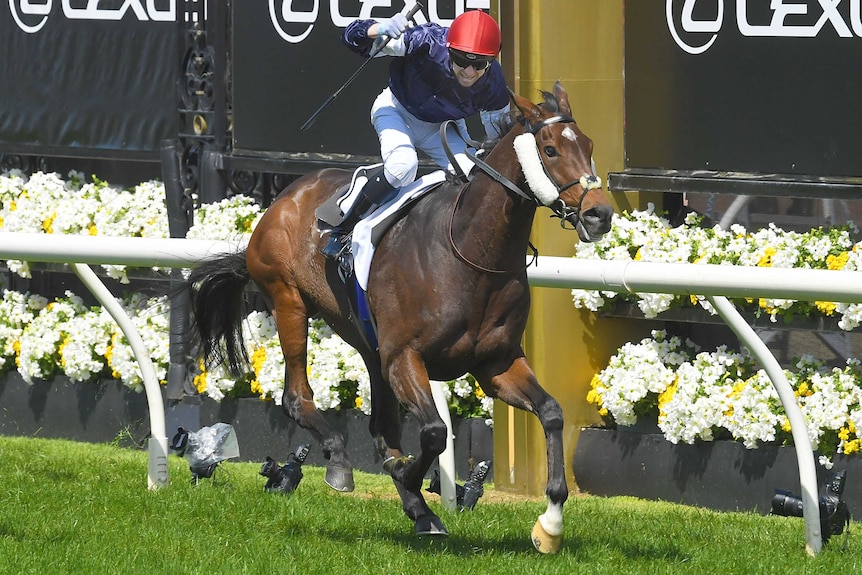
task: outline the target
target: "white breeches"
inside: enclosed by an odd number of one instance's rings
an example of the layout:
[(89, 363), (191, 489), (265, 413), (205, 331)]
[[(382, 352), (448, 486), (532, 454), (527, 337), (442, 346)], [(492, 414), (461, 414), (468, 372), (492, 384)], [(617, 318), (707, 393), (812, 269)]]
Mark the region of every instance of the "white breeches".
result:
[[(440, 123), (423, 122), (410, 114), (392, 94), (387, 87), (376, 99), (371, 109), (371, 120), (379, 139), (385, 174), (389, 183), (396, 187), (401, 187), (416, 180), (419, 162), (417, 150), (424, 152), (439, 166), (448, 170), (453, 169), (444, 149), (440, 135)], [(468, 174), (474, 165), (465, 154), (466, 145), (451, 126), (448, 131), (448, 144), (462, 170)], [(463, 119), (458, 121), (462, 134), (467, 135), (466, 123)]]

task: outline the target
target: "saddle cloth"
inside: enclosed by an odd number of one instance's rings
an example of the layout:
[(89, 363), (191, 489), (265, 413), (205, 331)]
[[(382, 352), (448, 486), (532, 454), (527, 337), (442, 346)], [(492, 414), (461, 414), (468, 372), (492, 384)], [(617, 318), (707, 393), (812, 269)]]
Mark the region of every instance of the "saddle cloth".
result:
[(394, 199), (383, 205), (356, 224), (352, 236), (352, 244), (353, 262), (356, 279), (362, 289), (367, 292), (367, 286), (371, 264), (376, 247), (373, 241), (375, 227), (383, 223), (391, 216), (398, 212), (411, 201), (420, 197), (436, 186), (445, 181), (446, 176), (444, 171), (438, 170), (422, 177), (410, 184), (400, 189)]

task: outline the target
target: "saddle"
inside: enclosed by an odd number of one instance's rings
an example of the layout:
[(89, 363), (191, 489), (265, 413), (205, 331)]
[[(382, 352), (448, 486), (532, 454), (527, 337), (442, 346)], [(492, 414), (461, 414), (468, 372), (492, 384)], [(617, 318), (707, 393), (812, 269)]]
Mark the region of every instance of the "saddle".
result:
[[(336, 265), (339, 278), (348, 289), (344, 291), (347, 301), (338, 302), (346, 305), (350, 312), (350, 319), (360, 330), (370, 348), (374, 350), (378, 349), (376, 326), (367, 304), (366, 291), (371, 263), (376, 248), (389, 229), (410, 210), (421, 197), (435, 189), (447, 180), (447, 174), (441, 170), (427, 175), (400, 189), (392, 200), (380, 206), (362, 219), (346, 237), (346, 242), (336, 261), (328, 261), (326, 265)], [(316, 210), (318, 230), (322, 233), (339, 224), (343, 218), (339, 201), (350, 188), (352, 182), (338, 188), (335, 193)]]

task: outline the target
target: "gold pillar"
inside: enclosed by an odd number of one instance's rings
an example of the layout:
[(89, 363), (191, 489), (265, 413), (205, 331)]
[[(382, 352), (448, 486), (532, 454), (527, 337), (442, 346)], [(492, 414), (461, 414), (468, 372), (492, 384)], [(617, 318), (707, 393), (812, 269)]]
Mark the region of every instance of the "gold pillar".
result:
[[(599, 175), (607, 182), (607, 172), (623, 170), (623, 0), (499, 0), (492, 12), (499, 20), (503, 33), (502, 62), (510, 87), (517, 93), (539, 103), (541, 90), (550, 91), (558, 79), (567, 90), (574, 117), (583, 131), (594, 141), (594, 158)], [(564, 436), (567, 476), (570, 486), (575, 485), (571, 463), (580, 428), (599, 422), (595, 407), (585, 401), (591, 379), (624, 342), (643, 338), (655, 324), (636, 320), (602, 319), (574, 308), (569, 289), (532, 288), (532, 309), (524, 339), (524, 350), (542, 386), (562, 404), (565, 421)], [(498, 402), (495, 406), (495, 488), (530, 494), (542, 494), (548, 477), (544, 433), (536, 417)], [(550, 220), (548, 210), (538, 209), (531, 239), (543, 256), (572, 256), (577, 238), (574, 232), (561, 229), (558, 219)], [(638, 206), (639, 197), (619, 195), (612, 198), (618, 209), (631, 210)]]

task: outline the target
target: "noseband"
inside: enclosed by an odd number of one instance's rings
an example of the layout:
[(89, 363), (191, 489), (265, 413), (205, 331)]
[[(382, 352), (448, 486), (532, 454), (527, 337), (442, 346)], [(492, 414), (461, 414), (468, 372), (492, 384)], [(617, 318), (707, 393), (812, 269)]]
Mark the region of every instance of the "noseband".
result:
[[(516, 137), (516, 152), (524, 170), (528, 185), (537, 204), (544, 205), (551, 209), (555, 217), (561, 218), (561, 227), (566, 228), (566, 222), (573, 227), (567, 229), (574, 229), (580, 220), (580, 214), (583, 201), (590, 190), (601, 188), (601, 179), (593, 174), (584, 174), (577, 180), (570, 181), (561, 186), (554, 181), (539, 153), (535, 141), (535, 137), (544, 127), (557, 123), (575, 123), (574, 119), (567, 115), (555, 115), (532, 125), (525, 117), (523, 123), (527, 132), (533, 136), (532, 143), (519, 144)], [(567, 206), (560, 197), (564, 191), (576, 184), (580, 184), (583, 191), (575, 206)], [(529, 168), (524, 164), (535, 165), (536, 163), (540, 165), (545, 178), (529, 173)]]

